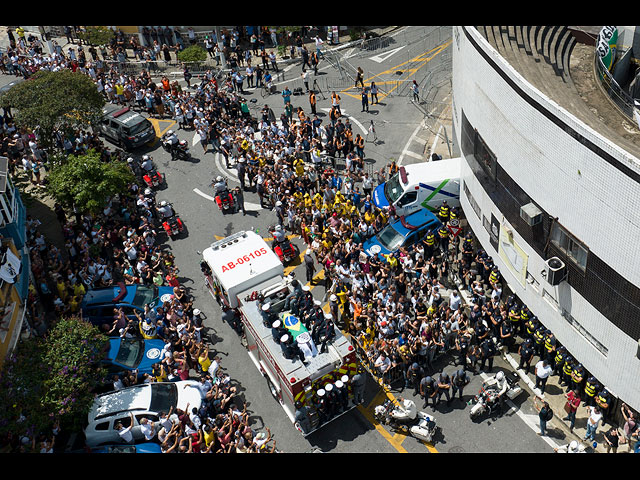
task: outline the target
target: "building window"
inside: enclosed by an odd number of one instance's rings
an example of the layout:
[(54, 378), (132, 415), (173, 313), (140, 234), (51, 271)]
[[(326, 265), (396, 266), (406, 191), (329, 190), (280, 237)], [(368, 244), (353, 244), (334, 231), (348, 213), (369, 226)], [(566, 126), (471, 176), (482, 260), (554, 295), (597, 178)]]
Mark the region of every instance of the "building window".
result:
[(482, 218), (481, 215), (481, 211), (480, 207), (471, 193), (466, 183), (467, 182), (463, 182), (463, 190), (473, 210), (480, 220)]
[(462, 121), (461, 150), (467, 155), (471, 155), (480, 166), (486, 175), (491, 181), (495, 182), (497, 175), (497, 159), (494, 153), (488, 147), (476, 129), (471, 125), (463, 111), (462, 114)]
[(554, 222), (551, 231), (551, 242), (558, 248), (579, 268), (583, 271), (585, 271), (588, 257), (588, 250), (586, 246), (579, 241), (563, 227), (558, 222)]

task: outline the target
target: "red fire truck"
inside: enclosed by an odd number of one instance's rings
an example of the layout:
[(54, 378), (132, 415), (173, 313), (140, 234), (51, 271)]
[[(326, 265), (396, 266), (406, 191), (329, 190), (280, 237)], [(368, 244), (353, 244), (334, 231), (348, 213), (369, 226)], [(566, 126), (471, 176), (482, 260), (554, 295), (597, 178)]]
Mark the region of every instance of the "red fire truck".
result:
[[(355, 407), (351, 396), (350, 380), (357, 370), (356, 350), (336, 326), (335, 336), (324, 353), (320, 353), (303, 323), (289, 311), (285, 310), (285, 298), (293, 292), (292, 277), (284, 275), (284, 266), (262, 237), (252, 231), (242, 231), (215, 242), (202, 252), (205, 282), (213, 297), (238, 312), (242, 321), (245, 342), (250, 358), (264, 376), (269, 389), (299, 431), (306, 436)], [(265, 323), (259, 304), (270, 303), (270, 312), (277, 317), (300, 346), (304, 346), (305, 360), (285, 358), (281, 346), (274, 340), (271, 329)], [(346, 392), (348, 403), (343, 405), (328, 419), (325, 408), (331, 392)], [(302, 411), (304, 420), (300, 421)]]

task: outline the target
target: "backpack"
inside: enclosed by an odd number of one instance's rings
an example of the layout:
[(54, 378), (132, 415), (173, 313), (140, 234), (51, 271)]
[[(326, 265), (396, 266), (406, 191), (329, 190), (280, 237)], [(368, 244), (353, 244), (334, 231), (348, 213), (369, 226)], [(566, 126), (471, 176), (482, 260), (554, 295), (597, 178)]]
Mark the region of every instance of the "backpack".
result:
[(554, 413), (552, 409), (550, 408), (548, 408), (545, 420), (548, 421), (550, 421), (553, 417)]

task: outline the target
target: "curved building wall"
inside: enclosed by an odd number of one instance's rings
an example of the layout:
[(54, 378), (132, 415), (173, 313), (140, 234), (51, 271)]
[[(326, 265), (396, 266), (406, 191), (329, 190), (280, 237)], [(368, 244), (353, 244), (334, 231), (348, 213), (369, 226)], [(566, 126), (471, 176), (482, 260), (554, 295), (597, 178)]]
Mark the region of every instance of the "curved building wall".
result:
[[(494, 259), (506, 283), (579, 362), (616, 396), (637, 410), (640, 406), (639, 357), (640, 319), (640, 163), (638, 159), (600, 136), (532, 86), (499, 55), (474, 28), (453, 26), (453, 117), (455, 134), (463, 157), (461, 202), (465, 215), (483, 247)], [(556, 286), (548, 281), (546, 260), (555, 255), (566, 263), (567, 278)], [(531, 226), (520, 217), (520, 207), (533, 203), (541, 213), (541, 223)]]

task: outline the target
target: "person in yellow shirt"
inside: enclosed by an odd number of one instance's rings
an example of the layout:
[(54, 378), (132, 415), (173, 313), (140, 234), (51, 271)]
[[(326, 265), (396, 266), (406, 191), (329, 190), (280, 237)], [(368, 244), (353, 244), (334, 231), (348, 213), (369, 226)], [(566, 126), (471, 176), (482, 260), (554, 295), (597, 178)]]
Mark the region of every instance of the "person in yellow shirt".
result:
[(203, 372), (207, 372), (212, 362), (209, 356), (208, 348), (205, 344), (201, 344), (199, 349), (197, 353), (198, 357), (198, 362)]
[(77, 282), (76, 282), (73, 288), (73, 292), (75, 296), (76, 296), (80, 299), (85, 295), (86, 291), (86, 290), (83, 284), (79, 281)]
[(311, 208), (313, 204), (313, 201), (311, 197), (308, 192), (306, 193), (305, 193), (303, 198), (304, 202), (304, 207), (307, 208)]

